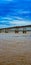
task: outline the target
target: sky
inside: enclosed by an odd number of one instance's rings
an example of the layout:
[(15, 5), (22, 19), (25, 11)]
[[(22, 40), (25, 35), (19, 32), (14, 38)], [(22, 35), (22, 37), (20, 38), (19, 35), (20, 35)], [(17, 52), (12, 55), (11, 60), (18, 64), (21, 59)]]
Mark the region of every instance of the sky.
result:
[(31, 25), (31, 0), (0, 0), (0, 28), (10, 27), (17, 26), (27, 25)]

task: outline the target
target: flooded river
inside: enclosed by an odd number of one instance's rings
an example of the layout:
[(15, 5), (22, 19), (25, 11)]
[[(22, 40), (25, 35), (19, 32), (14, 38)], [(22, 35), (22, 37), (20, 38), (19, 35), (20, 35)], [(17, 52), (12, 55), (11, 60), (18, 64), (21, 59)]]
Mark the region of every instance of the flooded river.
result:
[(4, 34), (6, 33), (1, 33), (0, 36), (0, 65), (31, 65), (31, 34), (20, 34), (8, 33)]

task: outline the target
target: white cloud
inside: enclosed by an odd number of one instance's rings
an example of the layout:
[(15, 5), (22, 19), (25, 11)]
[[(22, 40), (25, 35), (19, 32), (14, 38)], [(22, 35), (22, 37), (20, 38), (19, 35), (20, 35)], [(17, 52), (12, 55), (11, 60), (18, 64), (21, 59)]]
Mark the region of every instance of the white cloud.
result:
[(18, 16), (15, 16), (13, 17), (19, 20), (23, 20), (23, 18)]
[[(13, 17), (11, 18), (11, 17), (1, 17), (2, 21), (1, 21), (3, 24), (0, 25), (0, 28), (4, 28), (4, 27), (11, 27), (11, 26), (22, 26), (22, 25), (31, 25), (31, 21), (26, 21), (26, 20), (23, 20), (23, 18), (17, 17), (15, 16), (15, 18), (17, 18), (17, 20), (13, 19)], [(5, 25), (4, 22), (5, 22)], [(11, 21), (12, 20), (12, 21)], [(4, 25), (3, 24), (4, 24)]]
[[(19, 26), (27, 25), (31, 25), (31, 22), (27, 21), (23, 21), (13, 20), (14, 21), (9, 21), (9, 23), (10, 25), (3, 24), (5, 25), (1, 24), (0, 27), (0, 28), (4, 28), (8, 27)], [(3, 22), (4, 22), (4, 21), (3, 20)]]
[(2, 21), (3, 22), (9, 21), (18, 20), (19, 21), (20, 19), (20, 21), (24, 19), (18, 16), (14, 16), (12, 17), (2, 17), (0, 18)]
[(27, 21), (21, 21), (15, 20), (9, 23), (12, 23), (10, 24), (21, 25), (30, 25), (31, 23), (31, 22)]
[(9, 20), (12, 20), (12, 18), (10, 17), (5, 17), (1, 18), (7, 20), (5, 19)]
[(9, 26), (4, 25), (0, 25), (0, 28), (4, 28)]
[(16, 26), (14, 25), (9, 25), (3, 24), (5, 25), (1, 24), (0, 27), (1, 28), (6, 28)]
[(0, 17), (0, 22), (8, 22), (12, 20), (12, 18), (10, 17)]
[(3, 20), (1, 22), (3, 23), (7, 21)]
[(18, 10), (18, 12), (17, 13), (22, 14), (26, 14), (29, 13), (27, 14), (31, 13), (31, 11), (22, 10)]
[(15, 20), (9, 23), (12, 23), (10, 24), (21, 25), (30, 25), (31, 23), (31, 22), (27, 21), (21, 21)]

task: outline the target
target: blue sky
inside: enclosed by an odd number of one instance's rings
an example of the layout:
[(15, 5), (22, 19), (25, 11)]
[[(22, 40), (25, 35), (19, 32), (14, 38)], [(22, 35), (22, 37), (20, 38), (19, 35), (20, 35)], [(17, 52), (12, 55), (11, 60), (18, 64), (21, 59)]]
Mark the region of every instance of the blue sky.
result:
[(31, 24), (31, 0), (0, 0), (0, 28), (11, 27), (12, 26), (16, 26), (29, 25)]

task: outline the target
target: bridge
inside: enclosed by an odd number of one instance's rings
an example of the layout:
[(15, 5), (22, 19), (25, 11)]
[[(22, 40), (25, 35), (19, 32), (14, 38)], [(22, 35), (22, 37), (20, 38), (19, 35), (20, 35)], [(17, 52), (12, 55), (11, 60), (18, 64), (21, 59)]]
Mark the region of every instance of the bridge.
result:
[(17, 26), (5, 28), (1, 28), (0, 31), (0, 33), (4, 32), (5, 33), (13, 32), (18, 33), (21, 31), (24, 33), (26, 33), (28, 30), (28, 32), (31, 31), (31, 25), (26, 25), (24, 26)]

